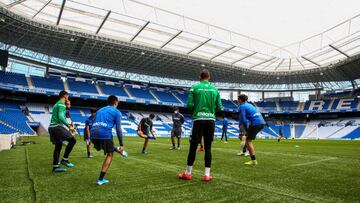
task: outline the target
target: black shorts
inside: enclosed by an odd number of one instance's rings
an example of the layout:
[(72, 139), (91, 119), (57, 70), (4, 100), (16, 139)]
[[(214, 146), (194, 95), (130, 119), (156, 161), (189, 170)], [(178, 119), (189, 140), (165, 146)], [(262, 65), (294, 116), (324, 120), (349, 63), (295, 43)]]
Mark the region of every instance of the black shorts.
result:
[(114, 151), (114, 143), (112, 139), (91, 139), (91, 141), (94, 145), (94, 148), (98, 151), (103, 150), (104, 152), (104, 154), (111, 153), (115, 152)]
[(69, 131), (64, 127), (60, 126), (56, 126), (54, 127), (50, 127), (49, 126), (48, 131), (50, 135), (50, 140), (53, 144), (62, 143), (64, 141), (72, 139), (73, 137)]
[(189, 141), (192, 142), (200, 143), (203, 136), (204, 138), (204, 142), (212, 142), (213, 140), (215, 129), (215, 121), (213, 120), (197, 120), (193, 122), (192, 133), (190, 137)]
[(255, 140), (258, 133), (264, 128), (264, 124), (259, 125), (251, 126), (250, 126), (247, 131), (246, 136), (246, 138), (251, 140)]
[(172, 138), (173, 137), (181, 138), (182, 129), (180, 128), (173, 128), (171, 134)]

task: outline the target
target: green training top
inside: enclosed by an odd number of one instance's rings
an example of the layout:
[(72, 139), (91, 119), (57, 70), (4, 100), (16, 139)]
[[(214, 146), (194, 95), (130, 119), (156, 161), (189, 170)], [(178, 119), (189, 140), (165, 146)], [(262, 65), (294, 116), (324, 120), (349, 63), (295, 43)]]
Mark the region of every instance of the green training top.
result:
[(51, 127), (58, 126), (65, 126), (67, 127), (69, 125), (67, 121), (65, 116), (66, 112), (66, 107), (65, 103), (60, 100), (53, 106), (52, 113), (52, 115), (50, 125)]
[(215, 120), (215, 112), (221, 111), (222, 109), (222, 104), (219, 92), (215, 86), (211, 85), (208, 81), (205, 80), (191, 87), (190, 92), (188, 98), (187, 107), (191, 110), (193, 110), (193, 113), (192, 118), (195, 120), (202, 120), (211, 119)]

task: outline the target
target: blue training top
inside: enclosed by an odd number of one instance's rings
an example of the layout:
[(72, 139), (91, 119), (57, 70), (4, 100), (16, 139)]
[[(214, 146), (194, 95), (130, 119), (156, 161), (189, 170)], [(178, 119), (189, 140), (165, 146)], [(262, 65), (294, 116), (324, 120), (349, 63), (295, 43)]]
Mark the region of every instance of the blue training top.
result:
[(228, 120), (229, 119), (225, 118), (223, 120), (223, 129), (227, 129), (229, 122), (228, 124)]
[(285, 134), (283, 133), (284, 129), (283, 131), (284, 125), (282, 123), (279, 127), (279, 134)]
[(93, 123), (94, 118), (90, 116), (90, 117), (87, 118), (85, 122), (84, 135), (85, 136), (89, 136), (87, 134), (86, 127), (89, 126), (89, 129), (90, 131)]
[(247, 102), (242, 103), (244, 104), (239, 105), (239, 114), (240, 112), (239, 121), (239, 126), (243, 125), (246, 128), (250, 127), (248, 126), (253, 126), (257, 125), (266, 124), (265, 120), (264, 119), (261, 114), (256, 107), (251, 104)]
[(96, 113), (91, 130), (91, 139), (112, 139), (113, 135), (112, 134), (112, 129), (115, 125), (116, 132), (119, 140), (120, 146), (123, 146), (122, 136), (121, 123), (121, 113), (118, 109), (113, 106), (107, 106), (98, 110)]

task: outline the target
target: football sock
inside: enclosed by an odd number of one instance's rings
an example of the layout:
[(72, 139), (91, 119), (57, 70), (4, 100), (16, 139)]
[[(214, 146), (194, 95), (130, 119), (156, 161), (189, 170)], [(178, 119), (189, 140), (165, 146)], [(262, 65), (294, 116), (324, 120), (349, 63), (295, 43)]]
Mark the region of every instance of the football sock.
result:
[(142, 152), (145, 152), (146, 150), (146, 148), (144, 148), (143, 147)]
[(175, 143), (172, 143), (172, 145), (175, 149)]
[(246, 153), (247, 147), (245, 145), (243, 148), (243, 153)]
[(186, 168), (186, 172), (185, 173), (189, 175), (191, 175), (192, 170), (192, 166), (187, 166)]
[(88, 158), (90, 156), (90, 152), (88, 150), (87, 154)]
[(256, 159), (255, 155), (251, 155), (251, 160), (256, 160)]
[(177, 146), (179, 149), (180, 145), (179, 142)]
[(210, 176), (210, 167), (205, 167), (205, 176)]
[(103, 180), (106, 173), (107, 172), (103, 172), (101, 171), (100, 173), (99, 180)]

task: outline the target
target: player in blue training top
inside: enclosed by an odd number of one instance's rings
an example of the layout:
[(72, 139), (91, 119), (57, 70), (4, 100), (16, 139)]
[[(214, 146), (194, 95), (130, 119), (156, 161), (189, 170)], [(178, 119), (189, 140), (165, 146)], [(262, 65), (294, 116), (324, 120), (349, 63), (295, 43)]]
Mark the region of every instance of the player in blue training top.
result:
[(254, 147), (252, 141), (256, 139), (257, 134), (263, 129), (266, 123), (264, 119), (261, 114), (256, 107), (251, 104), (247, 102), (249, 98), (245, 95), (243, 94), (238, 96), (239, 109), (240, 115), (240, 125), (242, 124), (246, 132), (246, 145), (248, 150), (249, 150), (251, 158), (251, 161), (244, 163), (247, 165), (257, 165), (257, 162), (255, 156), (255, 152)]
[(222, 141), (225, 135), (225, 142), (223, 143), (227, 143), (227, 134), (228, 124), (228, 120), (225, 116), (223, 120), (222, 134), (221, 141)]
[(281, 140), (284, 136), (284, 122), (283, 121), (279, 121), (279, 136), (277, 141), (280, 142)]
[(91, 115), (87, 118), (85, 122), (84, 135), (84, 141), (86, 142), (87, 154), (88, 158), (92, 158), (93, 156), (91, 154), (91, 147), (90, 132), (96, 112), (96, 109), (91, 109)]
[[(104, 177), (112, 161), (113, 157), (113, 152), (118, 152), (124, 156), (128, 156), (124, 150), (123, 143), (123, 139), (121, 127), (121, 112), (117, 109), (118, 103), (118, 99), (115, 95), (110, 95), (107, 99), (108, 106), (102, 108), (98, 110), (95, 116), (91, 130), (90, 135), (91, 141), (94, 145), (94, 147), (97, 151), (104, 150), (104, 154), (106, 154), (106, 157), (103, 163), (99, 178), (97, 182), (98, 185), (102, 185), (109, 182), (108, 180), (104, 179)], [(120, 146), (121, 147), (114, 147), (113, 137), (112, 130), (113, 127), (115, 127)]]

